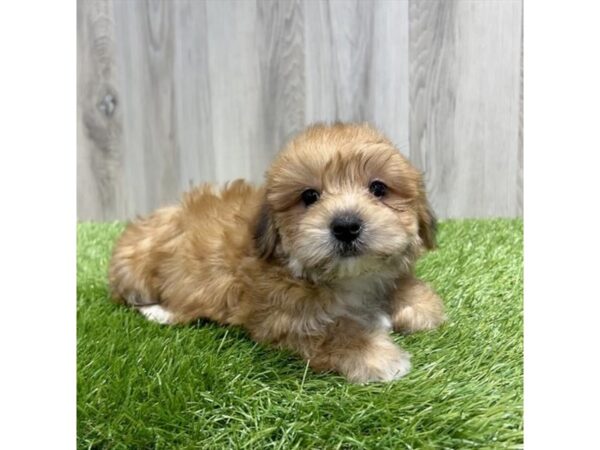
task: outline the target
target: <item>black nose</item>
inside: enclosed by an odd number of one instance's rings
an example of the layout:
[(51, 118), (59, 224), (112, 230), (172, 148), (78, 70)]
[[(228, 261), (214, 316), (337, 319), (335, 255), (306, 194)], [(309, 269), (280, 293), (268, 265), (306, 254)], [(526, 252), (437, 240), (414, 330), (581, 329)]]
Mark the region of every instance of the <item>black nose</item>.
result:
[(362, 226), (362, 221), (356, 215), (343, 215), (335, 218), (331, 223), (331, 230), (336, 239), (345, 243), (350, 243), (359, 237)]

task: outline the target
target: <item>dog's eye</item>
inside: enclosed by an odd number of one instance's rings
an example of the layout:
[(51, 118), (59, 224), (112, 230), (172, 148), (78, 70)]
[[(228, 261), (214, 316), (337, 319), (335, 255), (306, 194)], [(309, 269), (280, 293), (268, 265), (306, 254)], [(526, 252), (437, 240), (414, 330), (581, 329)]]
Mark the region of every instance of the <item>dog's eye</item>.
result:
[(303, 202), (306, 206), (308, 206), (314, 203), (318, 200), (320, 196), (319, 192), (313, 189), (308, 189), (301, 193), (301, 198)]
[(376, 197), (382, 197), (386, 194), (387, 188), (387, 187), (383, 182), (379, 181), (373, 181), (370, 185), (369, 187), (369, 191)]

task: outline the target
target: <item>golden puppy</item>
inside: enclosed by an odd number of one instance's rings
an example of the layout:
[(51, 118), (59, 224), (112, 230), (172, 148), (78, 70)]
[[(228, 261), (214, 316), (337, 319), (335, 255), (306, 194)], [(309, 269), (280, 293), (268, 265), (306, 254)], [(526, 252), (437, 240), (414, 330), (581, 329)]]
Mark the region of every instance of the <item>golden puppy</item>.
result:
[(109, 277), (113, 296), (136, 308), (148, 318), (164, 324), (188, 323), (200, 318), (244, 327), (256, 341), (290, 349), (309, 361), (310, 366), (319, 371), (337, 371), (353, 382), (387, 381), (399, 378), (410, 370), (410, 356), (392, 342), (390, 329), (405, 333), (434, 328), (445, 319), (441, 300), (427, 285), (412, 276), (413, 265), (424, 249), (434, 247), (435, 221), (426, 199), (421, 175), (380, 133), (366, 125), (314, 125), (293, 139), (279, 155), (267, 173), (265, 187), (256, 188), (239, 179), (218, 192), (206, 184), (187, 193), (179, 206), (167, 207), (129, 225), (114, 248)]

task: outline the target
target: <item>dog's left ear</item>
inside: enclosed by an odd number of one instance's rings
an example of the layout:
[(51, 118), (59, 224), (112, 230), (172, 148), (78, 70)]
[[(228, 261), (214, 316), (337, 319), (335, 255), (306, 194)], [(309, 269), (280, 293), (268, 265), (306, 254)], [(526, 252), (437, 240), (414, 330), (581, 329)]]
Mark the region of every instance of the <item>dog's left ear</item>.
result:
[(273, 218), (273, 213), (266, 201), (262, 206), (256, 224), (254, 235), (254, 239), (257, 250), (258, 256), (263, 259), (269, 259), (274, 253), (279, 240), (279, 236)]
[(428, 201), (424, 198), (422, 207), (419, 213), (419, 235), (425, 247), (430, 250), (436, 248), (437, 219)]

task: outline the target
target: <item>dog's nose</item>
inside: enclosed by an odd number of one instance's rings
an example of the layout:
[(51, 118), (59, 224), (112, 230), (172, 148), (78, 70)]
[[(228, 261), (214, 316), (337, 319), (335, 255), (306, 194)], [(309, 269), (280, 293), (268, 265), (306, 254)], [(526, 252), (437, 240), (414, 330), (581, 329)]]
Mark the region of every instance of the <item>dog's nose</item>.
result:
[(359, 237), (362, 226), (362, 222), (359, 217), (352, 215), (343, 215), (335, 218), (331, 223), (331, 230), (336, 239), (345, 243), (350, 243)]

